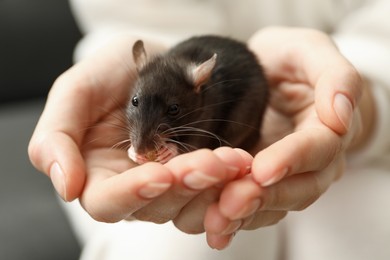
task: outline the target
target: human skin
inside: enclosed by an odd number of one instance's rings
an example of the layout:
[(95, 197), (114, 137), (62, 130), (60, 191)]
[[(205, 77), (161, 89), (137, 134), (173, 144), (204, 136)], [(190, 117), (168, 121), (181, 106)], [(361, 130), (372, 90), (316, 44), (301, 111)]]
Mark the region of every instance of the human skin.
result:
[[(49, 176), (59, 195), (67, 202), (78, 198), (85, 209), (97, 221), (111, 222), (134, 218), (162, 223), (175, 218), (187, 203), (205, 190), (217, 184), (223, 184), (245, 173), (249, 167), (240, 155), (243, 151), (227, 148), (221, 148), (214, 151), (200, 150), (190, 154), (179, 156), (165, 165), (150, 163), (139, 166), (130, 161), (126, 151), (116, 146), (123, 136), (126, 125), (121, 116), (123, 107), (128, 102), (128, 93), (134, 79), (136, 71), (131, 55), (131, 47), (138, 38), (131, 36), (123, 36), (114, 40), (107, 46), (74, 66), (59, 77), (55, 82), (51, 90), (44, 110), (37, 125), (29, 145), (29, 156), (35, 167)], [(149, 43), (145, 46), (151, 54), (165, 49), (163, 45)], [(206, 206), (212, 202), (207, 200)]]
[[(255, 229), (276, 223), (289, 212), (305, 209), (320, 197), (334, 181), (342, 175), (345, 163), (345, 156), (349, 151), (362, 148), (371, 134), (375, 120), (375, 107), (368, 83), (363, 84), (360, 74), (340, 55), (328, 36), (315, 31), (298, 29), (270, 28), (253, 36), (249, 43), (267, 69), (268, 75), (272, 83), (271, 101), (266, 122), (265, 136), (274, 134), (279, 131), (273, 142), (257, 154), (253, 160), (251, 175), (229, 183), (225, 187), (218, 202), (208, 208), (205, 219), (205, 228), (208, 235), (208, 242), (211, 247), (221, 249), (226, 247), (239, 229)], [(289, 43), (282, 46), (282, 42)]]
[[(207, 232), (209, 246), (220, 249), (226, 247), (236, 231), (241, 228), (254, 229), (276, 223), (290, 211), (303, 209), (315, 201), (343, 172), (345, 154), (351, 145), (358, 147), (365, 141), (370, 131), (362, 127), (361, 121), (372, 117), (373, 111), (368, 87), (364, 92), (360, 75), (342, 56), (328, 36), (317, 31), (292, 28), (269, 28), (260, 31), (249, 41), (249, 45), (259, 57), (270, 80), (273, 97), (264, 124), (263, 143), (259, 144), (259, 151), (254, 158), (244, 151), (225, 147), (211, 151), (205, 149), (178, 156), (164, 165), (153, 163), (137, 166), (129, 160), (125, 151), (116, 146), (120, 140), (111, 136), (121, 136), (126, 126), (120, 116), (122, 107), (126, 104), (129, 88), (136, 77), (134, 64), (131, 58), (131, 47), (137, 37), (127, 36), (114, 40), (111, 44), (77, 64), (58, 78), (50, 92), (47, 103), (29, 145), (29, 156), (35, 167), (49, 176), (60, 196), (67, 202), (78, 198), (86, 211), (98, 221), (115, 222), (124, 219), (136, 219), (161, 223), (172, 220), (179, 229), (188, 233)], [(165, 46), (145, 40), (148, 53), (164, 51)], [(363, 91), (363, 102), (359, 103)]]

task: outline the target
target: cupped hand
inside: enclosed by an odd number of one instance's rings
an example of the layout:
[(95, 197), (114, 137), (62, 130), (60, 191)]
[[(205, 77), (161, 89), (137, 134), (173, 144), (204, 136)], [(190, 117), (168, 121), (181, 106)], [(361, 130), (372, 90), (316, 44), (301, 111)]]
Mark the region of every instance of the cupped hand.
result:
[(255, 229), (276, 223), (287, 215), (288, 211), (301, 210), (312, 204), (343, 172), (345, 152), (352, 144), (357, 145), (363, 141), (360, 135), (362, 128), (358, 103), (363, 89), (361, 77), (350, 63), (341, 55), (332, 41), (327, 35), (314, 30), (290, 28), (276, 28), (261, 29), (249, 42), (251, 48), (259, 57), (269, 78), (271, 87), (271, 96), (270, 105), (265, 117), (263, 139), (265, 148), (256, 155), (253, 161), (251, 174), (245, 177), (227, 184), (223, 190), (219, 201), (208, 208), (205, 219), (205, 226), (208, 242), (211, 247), (221, 249), (227, 246), (238, 229)]
[[(124, 111), (136, 73), (131, 53), (133, 42), (138, 39), (130, 36), (125, 36), (114, 40), (107, 46), (77, 64), (58, 78), (51, 89), (44, 111), (38, 123), (29, 145), (29, 156), (35, 167), (49, 176), (60, 196), (67, 202), (79, 198), (84, 209), (97, 221), (112, 222), (133, 218), (160, 223), (173, 220), (178, 228), (188, 233), (204, 232), (203, 219), (207, 206), (219, 198), (220, 188), (227, 182), (245, 174), (250, 164), (246, 159), (247, 155), (244, 151), (227, 148), (221, 148), (214, 151), (202, 150), (180, 156), (163, 165), (156, 163), (148, 163), (138, 166), (129, 159), (125, 148), (128, 144), (128, 131)], [(146, 42), (149, 54), (163, 50), (163, 46)]]
[[(117, 115), (120, 108), (124, 106), (132, 83), (134, 79), (134, 66), (131, 51), (131, 47), (135, 39), (126, 36), (113, 40), (111, 44), (103, 48), (95, 54), (88, 57), (71, 68), (59, 77), (54, 83), (50, 92), (43, 112), (39, 120), (29, 145), (28, 150), (31, 161), (36, 168), (49, 176), (60, 196), (66, 201), (70, 201), (80, 196), (83, 189), (87, 171), (82, 151), (85, 144), (92, 141), (88, 137), (97, 124), (104, 125), (105, 121), (112, 120), (112, 115)], [(101, 138), (98, 142), (104, 142)]]
[(234, 179), (246, 174), (250, 164), (245, 158), (245, 151), (224, 147), (212, 151), (205, 149), (177, 156), (164, 165), (151, 162), (139, 166), (129, 162), (126, 151), (119, 149), (114, 149), (108, 146), (88, 148), (84, 153), (87, 171), (87, 181), (80, 199), (81, 204), (88, 213), (96, 220), (104, 222), (115, 222), (125, 219), (130, 220), (134, 219), (159, 223), (163, 223), (172, 220), (179, 229), (187, 233), (197, 233), (204, 232), (203, 219), (207, 206), (216, 201), (219, 197), (221, 186)]

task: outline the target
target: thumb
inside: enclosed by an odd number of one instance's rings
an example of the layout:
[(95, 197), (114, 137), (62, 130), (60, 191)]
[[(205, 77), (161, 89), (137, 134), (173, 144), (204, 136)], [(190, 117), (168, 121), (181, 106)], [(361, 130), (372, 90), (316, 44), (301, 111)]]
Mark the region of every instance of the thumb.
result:
[(315, 107), (321, 121), (335, 132), (341, 135), (345, 134), (350, 130), (352, 122), (354, 111), (360, 98), (362, 90), (362, 81), (359, 74), (352, 65), (344, 63), (344, 66), (339, 69), (331, 70), (327, 71), (318, 79), (315, 94)]
[(67, 201), (71, 201), (80, 196), (85, 182), (85, 168), (83, 159), (80, 150), (80, 146), (83, 136), (81, 129), (86, 129), (88, 121), (87, 118), (91, 118), (90, 111), (91, 104), (88, 98), (88, 89), (81, 84), (74, 84), (69, 78), (62, 75), (54, 84), (49, 94), (47, 102), (30, 141), (28, 149), (29, 158), (35, 168), (46, 174), (51, 180), (56, 190), (63, 200)]
[(84, 161), (80, 153), (78, 146), (70, 136), (62, 132), (54, 132), (52, 133), (43, 133), (38, 136), (37, 135), (33, 135), (28, 148), (28, 154), (33, 165), (39, 170), (46, 174), (51, 180), (55, 189), (64, 201), (71, 201), (78, 197), (81, 193), (85, 182), (85, 170)]

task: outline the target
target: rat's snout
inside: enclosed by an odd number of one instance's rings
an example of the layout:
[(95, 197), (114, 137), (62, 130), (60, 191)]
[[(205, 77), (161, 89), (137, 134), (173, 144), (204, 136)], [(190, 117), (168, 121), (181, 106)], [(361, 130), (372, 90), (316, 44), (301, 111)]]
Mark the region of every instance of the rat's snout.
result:
[(178, 154), (177, 146), (176, 145), (171, 143), (167, 143), (160, 147), (159, 149), (155, 150), (150, 150), (149, 152), (145, 153), (137, 153), (134, 147), (135, 146), (131, 146), (128, 151), (128, 155), (130, 159), (139, 164), (142, 164), (148, 162), (158, 162), (163, 164), (167, 162)]
[(152, 139), (147, 140), (145, 137), (140, 136), (135, 138), (131, 141), (131, 145), (128, 151), (128, 155), (130, 159), (131, 159), (135, 162), (141, 164), (150, 161), (155, 161), (157, 157), (157, 149), (158, 151), (160, 145), (156, 146), (157, 143)]
[(147, 134), (146, 135), (144, 131), (141, 131), (139, 135), (133, 136), (130, 137), (131, 143), (131, 145), (136, 153), (139, 154), (146, 154), (154, 150), (158, 149), (160, 145), (159, 144), (160, 142), (155, 134)]
[(171, 143), (167, 143), (162, 140), (158, 134), (154, 134), (150, 136), (145, 135), (137, 138), (131, 142), (131, 145), (128, 151), (128, 155), (130, 159), (139, 164), (143, 164), (144, 163), (153, 161), (163, 163), (165, 163), (178, 154), (178, 151), (176, 145)]

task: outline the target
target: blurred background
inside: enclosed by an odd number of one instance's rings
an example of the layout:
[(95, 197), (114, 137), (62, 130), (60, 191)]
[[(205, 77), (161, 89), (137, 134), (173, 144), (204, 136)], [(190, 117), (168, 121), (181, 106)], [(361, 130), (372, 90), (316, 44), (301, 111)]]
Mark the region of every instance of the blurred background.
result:
[(47, 93), (56, 77), (71, 66), (73, 49), (76, 43), (81, 36), (73, 18), (67, 0), (0, 0), (0, 259), (15, 260), (78, 259), (80, 249), (60, 206), (55, 193), (48, 178), (34, 170), (27, 157), (27, 144), (43, 107)]

